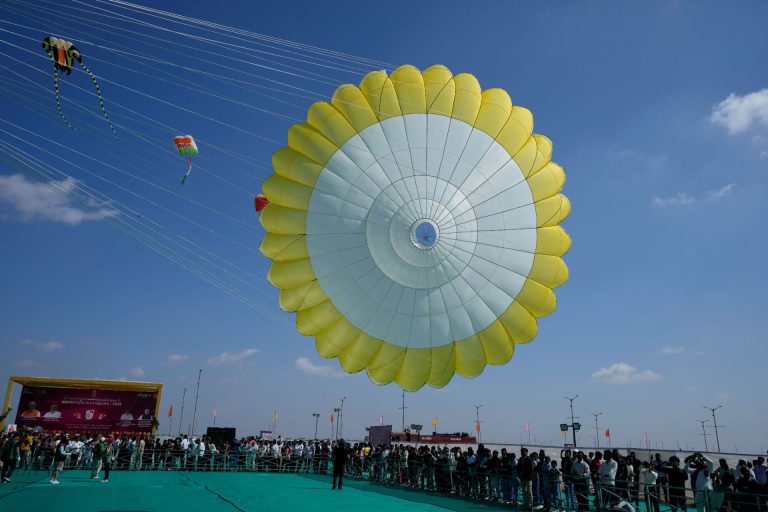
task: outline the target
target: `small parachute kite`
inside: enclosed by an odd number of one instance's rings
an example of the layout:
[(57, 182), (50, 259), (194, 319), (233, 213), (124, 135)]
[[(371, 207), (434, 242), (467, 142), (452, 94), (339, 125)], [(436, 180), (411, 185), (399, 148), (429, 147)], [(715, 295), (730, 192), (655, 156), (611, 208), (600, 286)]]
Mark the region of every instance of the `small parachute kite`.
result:
[(103, 98), (99, 84), (95, 76), (90, 70), (82, 61), (82, 56), (76, 46), (71, 42), (51, 36), (44, 38), (41, 45), (44, 50), (50, 57), (52, 61), (54, 69), (54, 85), (57, 108), (59, 114), (69, 128), (76, 130), (69, 122), (62, 110), (60, 100), (60, 94), (58, 84), (58, 75), (59, 71), (64, 72), (68, 75), (71, 74), (73, 61), (77, 61), (80, 66), (90, 77), (95, 87), (102, 112), (112, 131), (116, 140), (117, 134), (104, 105)]
[(200, 153), (195, 142), (191, 135), (185, 135), (183, 136), (178, 136), (174, 137), (174, 143), (180, 155), (189, 155), (189, 166), (187, 171), (182, 180), (182, 186), (192, 170), (192, 155)]

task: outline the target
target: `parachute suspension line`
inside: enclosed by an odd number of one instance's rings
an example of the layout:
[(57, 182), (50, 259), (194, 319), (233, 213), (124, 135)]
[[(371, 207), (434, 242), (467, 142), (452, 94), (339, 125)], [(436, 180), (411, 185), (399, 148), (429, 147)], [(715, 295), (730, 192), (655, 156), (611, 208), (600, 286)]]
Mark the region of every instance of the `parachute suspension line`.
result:
[(53, 64), (54, 74), (53, 73), (54, 83), (55, 100), (56, 102), (57, 110), (64, 122), (68, 127), (74, 131), (78, 131), (78, 129), (72, 126), (63, 112), (61, 105), (60, 98), (60, 94), (58, 82), (58, 67), (54, 56), (52, 52), (49, 52)]
[(185, 181), (190, 174), (192, 169), (192, 155), (189, 155), (189, 164), (188, 169), (181, 182), (182, 186), (185, 182)]
[(91, 71), (85, 64), (80, 61), (78, 61), (81, 68), (88, 74), (92, 81), (95, 87), (100, 106), (104, 116), (110, 127), (113, 133), (116, 142), (118, 142), (118, 138), (117, 133), (110, 119), (105, 107), (101, 90), (98, 82), (95, 76)]

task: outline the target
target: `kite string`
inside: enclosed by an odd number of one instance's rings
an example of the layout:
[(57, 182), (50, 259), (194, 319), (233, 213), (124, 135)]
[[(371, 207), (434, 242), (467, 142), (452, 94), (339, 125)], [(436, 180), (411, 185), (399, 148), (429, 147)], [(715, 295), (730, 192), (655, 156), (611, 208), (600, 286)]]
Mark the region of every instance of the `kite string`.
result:
[[(85, 185), (75, 179), (78, 188), (94, 201), (80, 201), (84, 207), (92, 207), (94, 203), (108, 205), (113, 209), (109, 210), (100, 209), (106, 213), (104, 219), (114, 225), (114, 221), (118, 220), (123, 224), (128, 225), (126, 221), (120, 219), (110, 212), (122, 212), (119, 208), (123, 208), (132, 215), (123, 218), (133, 221), (171, 243), (190, 253), (196, 257), (264, 295), (269, 295), (251, 283), (233, 274), (220, 266), (149, 226), (143, 225), (141, 221), (149, 221), (162, 228), (162, 226), (144, 217), (137, 212)], [(156, 246), (146, 243), (132, 234), (126, 233), (131, 236), (217, 287), (223, 290), (255, 308), (260, 310), (283, 324), (287, 325), (283, 319), (242, 291), (233, 287), (218, 277), (196, 264), (187, 257), (149, 235), (138, 232), (140, 236), (151, 241), (163, 249), (159, 251)], [(52, 171), (70, 180), (74, 178), (45, 164), (12, 145), (5, 142), (0, 141), (0, 146), (5, 146), (16, 152), (26, 156), (21, 158), (15, 156), (19, 160), (24, 159), (30, 161), (39, 168), (50, 167)], [(197, 244), (181, 236), (176, 235), (182, 240), (228, 264), (240, 272), (248, 274), (265, 282), (265, 280), (239, 267), (235, 264), (202, 248)], [(64, 192), (60, 186), (54, 186), (50, 183), (44, 184), (58, 193)], [(46, 174), (38, 169), (38, 173), (55, 183), (55, 179), (50, 174)], [(132, 230), (138, 231), (137, 227), (131, 227)]]

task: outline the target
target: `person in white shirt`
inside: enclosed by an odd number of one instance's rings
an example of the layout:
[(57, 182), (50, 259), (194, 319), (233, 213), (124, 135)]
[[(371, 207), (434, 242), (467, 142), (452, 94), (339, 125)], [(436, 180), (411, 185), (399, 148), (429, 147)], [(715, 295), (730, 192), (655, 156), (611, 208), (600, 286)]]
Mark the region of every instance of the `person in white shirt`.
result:
[(205, 453), (205, 443), (201, 440), (198, 439), (197, 442), (192, 449), (194, 456), (194, 471), (198, 471), (198, 463), (201, 462)]
[(650, 512), (659, 512), (659, 506), (657, 482), (658, 474), (648, 461), (644, 461), (640, 469), (640, 482), (643, 486), (646, 503), (646, 510)]
[(695, 500), (697, 512), (708, 512), (708, 501), (707, 497), (714, 489), (711, 477), (714, 470), (714, 462), (702, 454), (697, 452), (685, 458), (685, 469), (691, 476), (691, 484), (695, 491)]
[(183, 469), (186, 469), (187, 463), (188, 453), (190, 442), (187, 435), (184, 435), (179, 445), (180, 449), (182, 452), (182, 460), (181, 464)]
[(603, 463), (598, 467), (598, 475), (602, 487), (602, 491), (601, 495), (604, 507), (609, 508), (615, 500), (613, 499), (615, 495), (615, 482), (618, 465), (617, 461), (613, 460), (612, 453), (610, 450), (606, 450)]

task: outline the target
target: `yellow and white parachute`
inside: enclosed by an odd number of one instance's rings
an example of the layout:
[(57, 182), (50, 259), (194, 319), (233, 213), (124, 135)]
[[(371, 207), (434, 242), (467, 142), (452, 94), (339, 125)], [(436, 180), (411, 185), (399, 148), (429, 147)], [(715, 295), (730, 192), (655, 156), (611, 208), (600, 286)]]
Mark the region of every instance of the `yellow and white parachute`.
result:
[(267, 233), (260, 250), (273, 261), (268, 278), (280, 291), (280, 307), (297, 313), (297, 329), (303, 334), (315, 337), (318, 352), (325, 357), (336, 357), (347, 372), (365, 371), (376, 384), (396, 382), (406, 390), (445, 386), (455, 373), (468, 377), (478, 376), (487, 364), (502, 365), (511, 359), (516, 344), (530, 342), (537, 334), (537, 318), (550, 314), (557, 307), (553, 289), (568, 280), (568, 269), (560, 257), (570, 249), (570, 239), (559, 225), (571, 211), (568, 199), (560, 193), (566, 177), (562, 168), (551, 160), (552, 144), (548, 138), (534, 133), (531, 111), (512, 104), (509, 95), (499, 88), (482, 91), (476, 77), (465, 73), (454, 76), (445, 66), (434, 65), (423, 72), (412, 66), (401, 66), (388, 76), (384, 71), (370, 72), (358, 86), (341, 84), (330, 101), (312, 104), (306, 122), (293, 125), (288, 131), (288, 146), (273, 154), (274, 173), (262, 185), (269, 203), (259, 216)]

